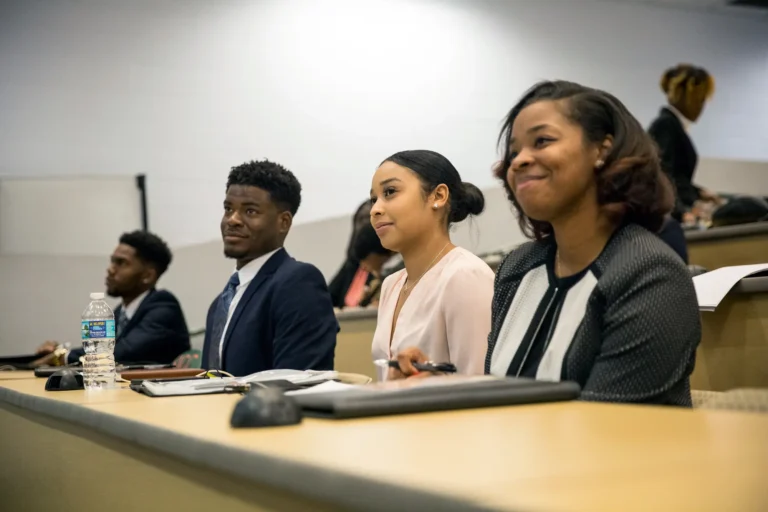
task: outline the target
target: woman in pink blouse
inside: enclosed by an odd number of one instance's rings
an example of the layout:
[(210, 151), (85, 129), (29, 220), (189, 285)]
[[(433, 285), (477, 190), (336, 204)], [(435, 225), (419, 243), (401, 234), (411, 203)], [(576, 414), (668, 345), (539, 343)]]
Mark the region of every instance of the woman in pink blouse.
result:
[[(372, 352), (374, 360), (391, 359), (408, 348), (417, 348), (433, 361), (453, 363), (462, 374), (482, 374), (487, 350), (487, 337), (490, 330), (494, 274), (487, 264), (470, 252), (450, 243), (449, 225), (483, 212), (485, 198), (476, 186), (462, 181), (457, 170), (444, 156), (428, 150), (414, 150), (397, 153), (386, 159), (374, 174), (371, 191), (371, 221), (384, 247), (401, 254), (405, 268), (385, 279), (382, 286)], [(379, 369), (379, 379), (399, 377), (399, 371)]]

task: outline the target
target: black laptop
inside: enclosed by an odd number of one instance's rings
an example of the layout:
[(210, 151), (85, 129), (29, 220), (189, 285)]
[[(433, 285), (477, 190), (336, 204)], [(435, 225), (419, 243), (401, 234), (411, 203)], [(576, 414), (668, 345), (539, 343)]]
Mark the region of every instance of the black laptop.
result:
[(41, 355), (20, 355), (16, 356), (0, 357), (0, 368), (6, 369), (27, 370), (33, 369), (31, 363), (43, 356)]
[(479, 376), (473, 377), (449, 375), (428, 378), (391, 381), (338, 391), (320, 392), (293, 395), (306, 416), (312, 416), (339, 419), (450, 410), (515, 405), (574, 400), (580, 396), (580, 386), (572, 382), (551, 382), (520, 378), (500, 378), (489, 376)]

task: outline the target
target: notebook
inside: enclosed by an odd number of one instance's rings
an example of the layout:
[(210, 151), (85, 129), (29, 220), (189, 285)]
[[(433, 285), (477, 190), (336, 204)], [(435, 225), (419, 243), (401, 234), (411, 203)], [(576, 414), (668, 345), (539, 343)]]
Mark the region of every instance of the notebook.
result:
[(551, 382), (520, 378), (501, 378), (490, 376), (471, 376), (447, 375), (427, 378), (390, 381), (364, 386), (355, 386), (351, 389), (335, 387), (326, 392), (316, 389), (311, 393), (295, 393), (291, 396), (301, 407), (305, 415), (338, 419), (485, 407), (572, 400), (580, 396), (580, 386), (572, 382)]
[(33, 369), (31, 363), (41, 357), (43, 355), (20, 355), (16, 356), (0, 357), (0, 368), (7, 369), (28, 370)]
[(758, 264), (724, 267), (696, 276), (693, 279), (700, 311), (713, 312), (719, 304), (733, 287), (741, 280), (747, 277), (761, 272), (768, 271), (768, 263), (763, 264)]
[(254, 383), (282, 380), (299, 385), (313, 385), (337, 378), (339, 373), (333, 371), (269, 370), (242, 377), (226, 377), (220, 378), (158, 381), (144, 380), (141, 384), (139, 391), (151, 397), (196, 395), (222, 393), (226, 392), (230, 389)]

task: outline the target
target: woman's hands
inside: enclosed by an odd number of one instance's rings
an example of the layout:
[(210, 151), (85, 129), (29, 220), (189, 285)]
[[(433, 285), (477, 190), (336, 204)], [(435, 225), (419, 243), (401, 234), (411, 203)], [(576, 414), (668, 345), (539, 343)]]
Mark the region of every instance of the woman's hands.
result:
[(420, 372), (412, 365), (415, 363), (425, 363), (429, 361), (429, 358), (417, 348), (413, 347), (409, 347), (402, 351), (397, 356), (397, 360), (399, 365), (399, 369), (390, 367), (388, 373), (388, 380), (395, 380), (409, 378), (422, 378), (431, 376), (437, 374), (434, 372)]

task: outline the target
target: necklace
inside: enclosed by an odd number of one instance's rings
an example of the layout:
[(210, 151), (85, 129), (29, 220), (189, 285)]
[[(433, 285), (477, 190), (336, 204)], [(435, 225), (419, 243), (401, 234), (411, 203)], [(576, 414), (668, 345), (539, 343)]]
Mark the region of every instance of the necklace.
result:
[(403, 287), (405, 292), (407, 293), (409, 289), (416, 285), (420, 280), (430, 269), (437, 259), (443, 252), (450, 242), (450, 241), (445, 244), (441, 250), (433, 259), (430, 263), (427, 268), (419, 277), (419, 278), (414, 281), (412, 285), (409, 283), (406, 277), (406, 282)]
[(556, 277), (561, 277), (560, 261), (559, 250), (556, 250), (555, 263), (555, 273)]

